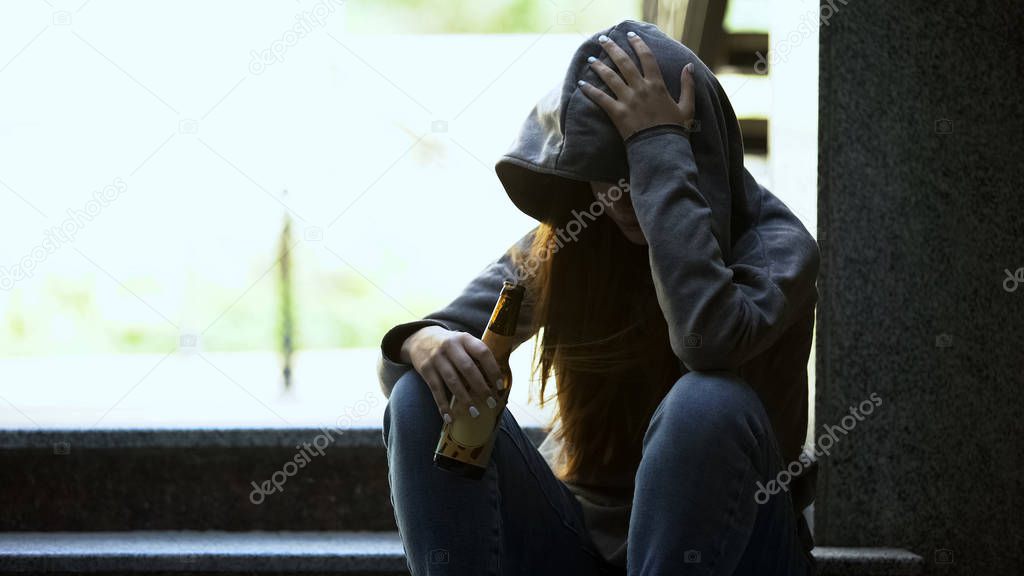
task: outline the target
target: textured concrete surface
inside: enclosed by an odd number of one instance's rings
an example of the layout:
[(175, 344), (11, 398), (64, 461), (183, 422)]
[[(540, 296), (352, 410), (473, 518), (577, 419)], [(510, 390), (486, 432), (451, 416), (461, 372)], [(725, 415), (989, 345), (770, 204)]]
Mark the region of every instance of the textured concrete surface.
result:
[(72, 449), (69, 454), (55, 454), (52, 449), (0, 451), (0, 487), (0, 531), (108, 531), (131, 530), (394, 530), (388, 490), (385, 453), (382, 447), (327, 448), (323, 456), (315, 455), (301, 469), (293, 462), (299, 452), (294, 447), (266, 448), (201, 448)]
[[(830, 3), (820, 45), (819, 239), (822, 249), (817, 355), (816, 438), (826, 425), (854, 428), (836, 434), (830, 456), (823, 457), (816, 508), (816, 540), (824, 546), (902, 546), (923, 556), (933, 574), (1024, 574), (1024, 513), (1020, 414), (1024, 412), (1024, 285), (1006, 279), (1024, 267), (1024, 152), (1022, 63), (1024, 12), (1016, 1), (904, 2), (856, 0)], [(867, 416), (850, 421), (848, 414), (873, 393), (883, 402)]]
[[(319, 429), (267, 429), (47, 430), (7, 431), (0, 435), (0, 531), (213, 530), (391, 530), (395, 529), (388, 489), (386, 458), (381, 428)], [(543, 439), (544, 431), (533, 426), (524, 429), (536, 445)]]

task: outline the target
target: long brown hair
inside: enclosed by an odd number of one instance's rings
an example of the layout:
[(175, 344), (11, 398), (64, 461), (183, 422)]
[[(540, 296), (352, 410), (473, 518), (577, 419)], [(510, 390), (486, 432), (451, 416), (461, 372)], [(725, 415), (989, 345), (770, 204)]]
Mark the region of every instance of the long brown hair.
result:
[[(563, 468), (555, 471), (560, 478), (585, 483), (639, 463), (643, 436), (651, 414), (668, 389), (683, 371), (669, 344), (667, 327), (653, 288), (647, 247), (629, 242), (608, 215), (592, 216), (596, 213), (566, 210), (554, 210), (563, 215), (540, 224), (530, 247), (512, 254), (533, 305), (533, 321), (539, 335), (533, 358), (534, 376), (540, 376), (540, 401), (543, 406), (548, 382), (554, 375), (557, 407), (556, 418), (562, 420), (559, 432), (564, 450)], [(578, 208), (582, 203), (579, 189), (574, 196), (565, 195)], [(570, 215), (581, 224), (568, 227)], [(565, 232), (566, 228), (578, 231), (571, 239)], [(586, 201), (595, 200), (587, 188)]]

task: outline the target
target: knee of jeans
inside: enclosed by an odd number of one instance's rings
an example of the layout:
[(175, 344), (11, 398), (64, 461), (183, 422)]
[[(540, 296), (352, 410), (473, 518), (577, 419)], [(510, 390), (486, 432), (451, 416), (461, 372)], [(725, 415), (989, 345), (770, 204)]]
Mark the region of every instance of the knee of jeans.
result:
[(653, 434), (668, 434), (674, 442), (694, 442), (712, 449), (729, 440), (760, 444), (770, 424), (763, 406), (756, 392), (738, 375), (724, 371), (703, 372), (691, 371), (681, 377), (672, 387), (654, 412), (644, 441), (646, 446)]
[(414, 435), (426, 429), (438, 429), (440, 420), (436, 404), (426, 382), (419, 373), (414, 370), (410, 369), (397, 380), (388, 399), (383, 418), (384, 433), (385, 441), (390, 437), (392, 428), (397, 430), (410, 429)]

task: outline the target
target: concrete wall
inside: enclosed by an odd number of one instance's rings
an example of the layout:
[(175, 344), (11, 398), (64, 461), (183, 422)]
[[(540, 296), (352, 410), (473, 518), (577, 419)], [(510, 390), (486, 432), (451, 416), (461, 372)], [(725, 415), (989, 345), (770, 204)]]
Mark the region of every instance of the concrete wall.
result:
[(817, 345), (816, 437), (825, 425), (842, 426), (849, 411), (875, 392), (882, 403), (845, 433), (840, 430), (830, 456), (824, 457), (816, 505), (816, 539), (821, 546), (903, 546), (926, 557), (932, 574), (1024, 574), (1024, 496), (1022, 492), (1024, 388), (1024, 281), (1018, 287), (1006, 277), (1024, 267), (1024, 34), (1024, 6), (1007, 0), (950, 2), (946, 1), (834, 0), (822, 3), (820, 46), (818, 238), (823, 252)]

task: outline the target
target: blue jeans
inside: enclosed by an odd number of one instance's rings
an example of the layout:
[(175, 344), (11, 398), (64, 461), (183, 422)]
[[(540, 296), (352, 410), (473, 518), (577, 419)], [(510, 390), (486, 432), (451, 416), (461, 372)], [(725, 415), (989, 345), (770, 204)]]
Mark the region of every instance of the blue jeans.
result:
[[(755, 392), (737, 376), (727, 372), (689, 372), (676, 382), (653, 414), (643, 441), (643, 456), (636, 475), (627, 546), (628, 575), (716, 575), (801, 576), (814, 573), (812, 560), (797, 535), (797, 518), (787, 492), (776, 493), (764, 503), (757, 503), (757, 489), (774, 479), (783, 466), (767, 414)], [(490, 465), (481, 480), (465, 479), (433, 467), (433, 454), (441, 427), (440, 415), (423, 379), (411, 369), (397, 381), (385, 410), (383, 435), (387, 450), (392, 503), (412, 575), (553, 575), (622, 574), (627, 572), (602, 560), (588, 535), (579, 503), (565, 484), (559, 480), (507, 410), (503, 411)]]

